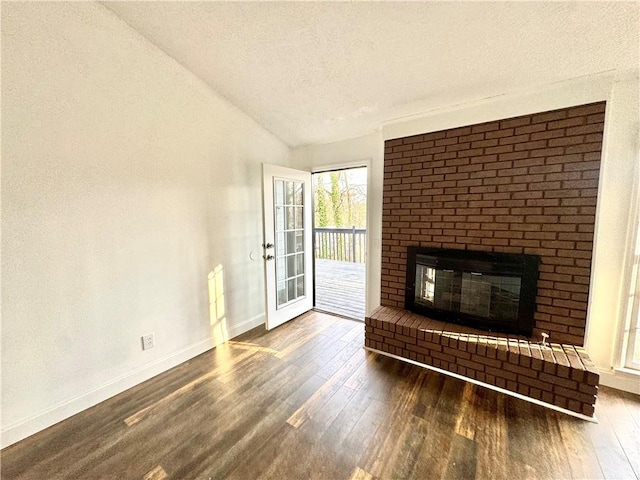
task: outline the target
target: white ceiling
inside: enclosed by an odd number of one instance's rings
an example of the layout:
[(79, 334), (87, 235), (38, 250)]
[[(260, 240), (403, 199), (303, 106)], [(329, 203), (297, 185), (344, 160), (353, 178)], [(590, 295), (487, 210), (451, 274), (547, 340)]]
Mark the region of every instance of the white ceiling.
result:
[(440, 107), (523, 90), (558, 81), (616, 69), (638, 68), (639, 2), (572, 2), (398, 2), (376, 3), (297, 2), (287, 3), (255, 2), (107, 2), (103, 4), (232, 103), (291, 146), (323, 143), (364, 135), (378, 128), (383, 121)]

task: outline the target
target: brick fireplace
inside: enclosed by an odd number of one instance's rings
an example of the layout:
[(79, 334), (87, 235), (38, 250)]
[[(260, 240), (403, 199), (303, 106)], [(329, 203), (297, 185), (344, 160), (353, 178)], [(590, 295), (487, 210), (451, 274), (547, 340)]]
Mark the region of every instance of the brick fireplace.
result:
[(552, 341), (583, 345), (589, 287), (598, 181), (604, 123), (605, 102), (587, 105), (385, 141), (383, 208), (381, 305), (400, 307), (404, 305), (407, 247), (411, 245), (538, 255), (541, 259), (534, 336), (547, 331)]
[[(556, 346), (584, 344), (600, 161), (604, 124), (605, 102), (590, 104), (385, 141), (382, 242), (381, 310), (376, 315), (383, 318), (404, 308), (407, 255), (407, 247), (412, 246), (533, 255), (540, 257), (533, 335), (536, 342), (544, 331)], [(583, 349), (571, 350), (572, 354), (557, 354), (564, 360), (541, 367), (563, 372), (562, 379), (567, 380), (564, 368), (572, 366), (567, 357), (582, 359), (575, 362), (575, 378), (555, 388), (552, 381), (547, 391), (539, 385), (523, 387), (514, 377), (511, 391), (546, 391), (535, 398), (566, 409), (569, 401), (568, 391), (573, 389), (583, 402), (571, 410), (590, 415), (588, 395), (594, 395), (594, 377), (590, 374), (588, 384), (575, 383), (586, 372), (595, 372)], [(369, 337), (378, 319), (368, 318), (367, 328)], [(531, 358), (528, 353), (522, 360), (523, 365), (531, 366)]]

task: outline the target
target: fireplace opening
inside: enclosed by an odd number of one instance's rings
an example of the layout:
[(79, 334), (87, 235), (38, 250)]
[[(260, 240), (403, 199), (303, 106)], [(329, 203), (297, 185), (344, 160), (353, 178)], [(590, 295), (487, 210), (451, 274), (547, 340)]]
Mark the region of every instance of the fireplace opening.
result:
[(408, 247), (405, 299), (405, 309), (440, 320), (467, 325), (478, 329), (531, 336), (533, 329), (539, 262), (539, 256), (423, 247)]

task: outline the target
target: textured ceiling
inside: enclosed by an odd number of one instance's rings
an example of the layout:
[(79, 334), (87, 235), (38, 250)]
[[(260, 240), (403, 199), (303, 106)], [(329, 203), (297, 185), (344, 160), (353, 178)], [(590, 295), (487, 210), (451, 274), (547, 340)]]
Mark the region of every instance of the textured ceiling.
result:
[(264, 2), (104, 2), (110, 10), (226, 98), (291, 146), (322, 143), (368, 134), (386, 120), (431, 109), (523, 90), (563, 80), (611, 70), (638, 68), (639, 3), (605, 2), (428, 2), (348, 3), (322, 2), (276, 3)]

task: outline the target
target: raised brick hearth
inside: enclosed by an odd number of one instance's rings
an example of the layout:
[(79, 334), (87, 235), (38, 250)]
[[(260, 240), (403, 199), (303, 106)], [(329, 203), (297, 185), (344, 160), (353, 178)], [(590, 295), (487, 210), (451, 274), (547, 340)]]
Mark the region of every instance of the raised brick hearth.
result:
[(546, 348), (519, 336), (488, 333), (462, 326), (433, 320), (399, 308), (381, 306), (365, 319), (365, 346), (370, 348), (454, 373), (567, 410), (590, 417), (593, 416), (599, 380), (597, 371), (583, 348), (553, 343)]

